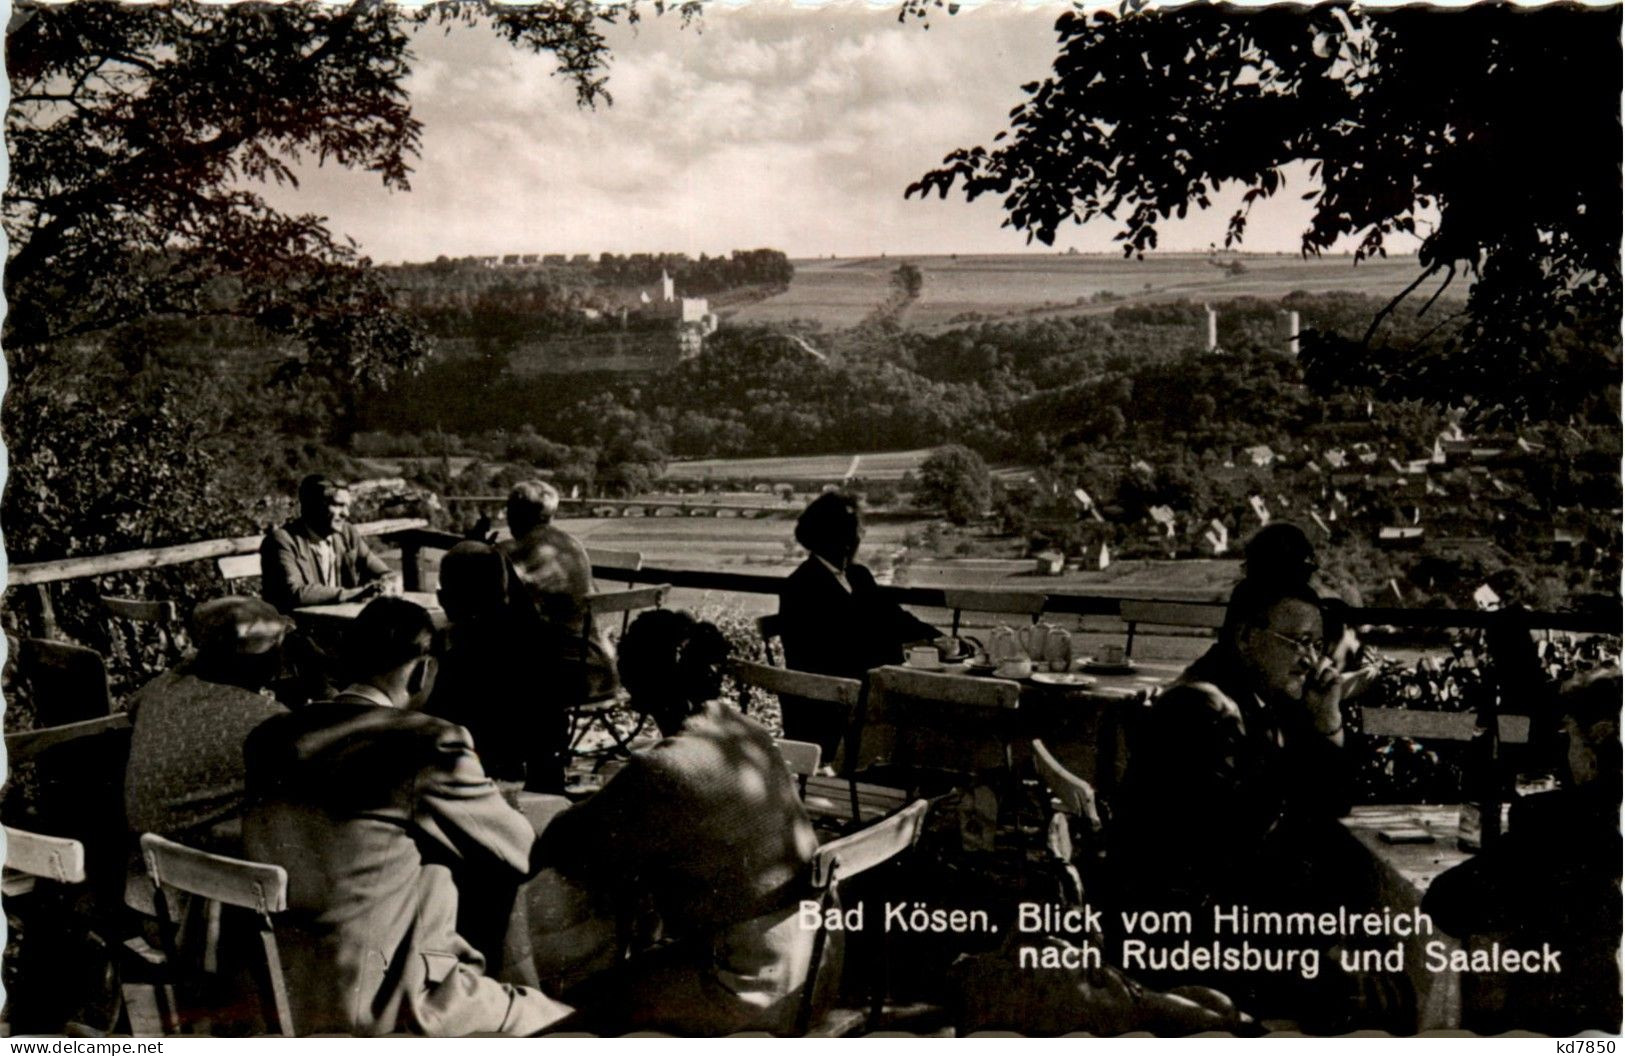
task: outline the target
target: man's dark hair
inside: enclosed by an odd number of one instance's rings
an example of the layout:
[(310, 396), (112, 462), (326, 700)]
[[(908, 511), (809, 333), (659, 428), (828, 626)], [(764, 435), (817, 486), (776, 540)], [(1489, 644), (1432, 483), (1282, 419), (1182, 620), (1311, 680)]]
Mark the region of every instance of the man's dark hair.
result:
[(297, 495), (302, 510), (309, 508), (329, 495), (341, 489), (341, 485), (330, 477), (320, 474), (311, 474), (304, 477), (299, 483)]
[(431, 653), (435, 635), (433, 623), (427, 610), (405, 599), (386, 597), (373, 600), (360, 613), (345, 635), (345, 664), (353, 680), (364, 681), (394, 670), (402, 665)]
[(468, 540), (459, 543), (444, 555), (439, 568), (439, 594), (443, 606), (453, 621), (498, 613), (506, 606), (509, 591), (508, 566), (501, 553), (488, 543), (476, 540)]
[(642, 614), (631, 624), (620, 643), (618, 661), (620, 678), (628, 693), (635, 698), (656, 689), (672, 694), (695, 706), (705, 703), (715, 690), (716, 670), (728, 657), (733, 647), (713, 623), (699, 620), (687, 612), (674, 610), (652, 610)]
[(815, 499), (807, 506), (797, 520), (794, 536), (797, 542), (811, 552), (818, 553), (825, 549), (833, 542), (844, 540), (850, 531), (850, 526), (860, 518), (857, 499), (838, 492), (826, 492)]

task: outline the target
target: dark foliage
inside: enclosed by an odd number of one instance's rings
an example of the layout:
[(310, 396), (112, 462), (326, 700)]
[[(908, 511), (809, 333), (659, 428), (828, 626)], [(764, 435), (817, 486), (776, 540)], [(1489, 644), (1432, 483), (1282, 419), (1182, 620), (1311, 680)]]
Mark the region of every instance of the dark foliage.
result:
[[(1356, 259), (1383, 254), (1394, 234), (1418, 235), (1421, 272), (1406, 294), (1432, 280), (1437, 287), (1424, 309), (1459, 277), (1472, 280), (1463, 325), (1436, 357), (1401, 348), (1365, 355), (1377, 328), (1398, 301), (1372, 316), (1362, 340), (1327, 347), (1324, 359), (1376, 372), (1406, 394), (1518, 416), (1551, 412), (1547, 374), (1557, 360), (1565, 382), (1618, 371), (1618, 335), (1582, 365), (1571, 364), (1560, 333), (1596, 323), (1611, 331), (1620, 315), (1621, 8), (1553, 5), (1535, 10), (1490, 3), (1446, 12), (1421, 6), (1376, 10), (1345, 5), (1240, 9), (1208, 4), (1154, 9), (1131, 3), (1118, 12), (1067, 12), (1055, 23), (1061, 46), (1050, 78), (1031, 84), (996, 147), (959, 149), (907, 191), (1002, 195), (1008, 224), (1050, 244), (1060, 224), (1103, 217), (1123, 223), (1117, 236), (1129, 255), (1156, 248), (1160, 224), (1211, 204), (1211, 195), (1229, 184), (1244, 187), (1243, 206), (1231, 217), (1226, 245), (1241, 242), (1252, 204), (1286, 191), (1285, 166), (1307, 162), (1317, 183), (1302, 194), (1315, 208), (1301, 241), (1305, 253), (1318, 253), (1349, 236), (1359, 241)], [(1585, 90), (1575, 91), (1575, 71), (1584, 71)]]

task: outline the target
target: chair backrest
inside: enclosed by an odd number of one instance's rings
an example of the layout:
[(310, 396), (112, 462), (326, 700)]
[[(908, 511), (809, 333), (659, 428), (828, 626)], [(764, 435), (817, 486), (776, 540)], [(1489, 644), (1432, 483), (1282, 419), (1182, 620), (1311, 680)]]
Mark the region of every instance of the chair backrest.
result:
[(775, 654), (774, 641), (782, 642), (783, 632), (783, 614), (775, 613), (758, 617), (756, 623), (758, 634), (762, 642), (765, 656), (770, 664), (778, 664), (778, 658)]
[[(643, 564), (643, 556), (641, 552), (594, 548), (587, 548), (588, 559), (596, 576), (601, 571), (613, 573), (618, 572), (635, 572), (641, 569)], [(628, 575), (625, 582), (631, 587), (635, 581)]]
[(1128, 626), (1125, 652), (1131, 655), (1137, 626), (1141, 623), (1158, 626), (1196, 628), (1216, 631), (1224, 625), (1226, 605), (1216, 602), (1187, 602), (1123, 599), (1119, 605), (1119, 617)]
[[(835, 900), (839, 884), (893, 859), (917, 843), (929, 805), (927, 800), (918, 799), (891, 816), (819, 848), (812, 862), (812, 884), (818, 890), (820, 910), (829, 907)], [(828, 929), (820, 926), (815, 935), (809, 971), (803, 988), (796, 1021), (796, 1034), (805, 1034), (810, 1024), (815, 1003), (815, 993), (828, 937)], [(889, 938), (889, 930), (881, 933), (879, 948), (871, 958), (871, 997), (868, 1023), (872, 1026), (877, 1022), (885, 997)]]
[(113, 708), (106, 664), (100, 653), (82, 646), (48, 639), (26, 638), (19, 643), (18, 674), (28, 685), (36, 711), (36, 722), (41, 726), (57, 726), (109, 715)]
[(103, 596), (100, 600), (103, 608), (109, 616), (133, 622), (172, 625), (178, 621), (177, 607), (173, 601), (158, 601), (121, 597)]
[(1020, 685), (1014, 681), (927, 672), (900, 666), (887, 666), (870, 672), (866, 704), (854, 731), (855, 749), (849, 770), (865, 765), (889, 753), (893, 763), (926, 762), (939, 768), (972, 770), (1009, 764), (1008, 739), (1020, 699)]
[(728, 672), (741, 687), (754, 687), (773, 693), (840, 705), (850, 709), (858, 704), (862, 696), (863, 684), (859, 680), (799, 671), (744, 660), (729, 660)]
[(5, 869), (63, 884), (79, 884), (86, 880), (84, 845), (80, 841), (40, 834), (5, 826), (4, 830), (6, 840)]
[(287, 908), (287, 874), (281, 866), (238, 859), (190, 848), (153, 833), (145, 833), (140, 838), (141, 853), (150, 879), (158, 890), (168, 887), (224, 904), (251, 910), (263, 915), (281, 912)]
[(1039, 738), (1031, 742), (1035, 768), (1048, 791), (1059, 803), (1063, 812), (1084, 820), (1097, 830), (1101, 825), (1096, 794), (1088, 782), (1074, 774), (1056, 759)]
[(962, 613), (966, 611), (995, 613), (1003, 615), (1026, 615), (1035, 623), (1042, 612), (1047, 598), (1042, 592), (998, 591), (974, 589), (946, 588), (943, 592), (946, 606), (953, 610), (952, 621), (952, 634), (959, 634)]
[(803, 779), (816, 774), (821, 761), (822, 750), (818, 744), (808, 742), (785, 739), (778, 739), (775, 744), (791, 775)]
[(584, 611), (597, 615), (625, 613), (642, 609), (662, 607), (671, 586), (663, 584), (620, 590), (606, 591), (587, 595), (582, 601)]
[[(281, 866), (233, 858), (189, 848), (154, 833), (144, 833), (140, 839), (141, 852), (152, 887), (168, 964), (172, 972), (181, 965), (178, 921), (174, 919), (166, 891), (180, 891), (210, 902), (210, 924), (204, 931), (203, 970), (212, 973), (217, 969), (219, 925), (218, 906), (229, 906), (252, 911), (258, 919), (264, 1009), (270, 1031), (292, 1037), (295, 1031), (279, 948), (271, 917), (287, 909), (287, 873)], [(183, 1025), (178, 1010), (171, 1009), (178, 1029)]]
[(825, 890), (833, 883), (846, 881), (890, 860), (918, 842), (929, 803), (920, 798), (892, 816), (819, 847), (813, 859), (813, 885)]
[(229, 555), (218, 558), (216, 564), (222, 579), (229, 585), (236, 580), (260, 576), (262, 572), (262, 562), (259, 553), (249, 554)]

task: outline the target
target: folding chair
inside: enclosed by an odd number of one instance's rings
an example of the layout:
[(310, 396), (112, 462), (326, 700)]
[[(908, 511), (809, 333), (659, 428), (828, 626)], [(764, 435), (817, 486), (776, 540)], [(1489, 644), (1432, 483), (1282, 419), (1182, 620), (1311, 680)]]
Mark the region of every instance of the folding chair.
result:
[[(748, 661), (730, 660), (729, 671), (737, 686), (741, 710), (746, 711), (752, 689), (795, 697), (808, 702), (825, 705), (838, 714), (840, 729), (850, 731), (863, 702), (863, 684), (857, 680), (790, 670)], [(820, 775), (813, 772), (802, 778), (803, 803), (814, 818), (828, 818), (841, 825), (877, 819), (893, 812), (906, 803), (906, 795), (897, 789), (857, 782), (848, 776), (839, 778)], [(819, 745), (808, 745), (820, 751)]]
[(41, 727), (53, 727), (106, 716), (112, 712), (112, 700), (106, 664), (101, 654), (83, 646), (48, 639), (24, 638), (18, 644), (18, 677), (26, 683), (35, 708), (36, 724)]
[[(646, 714), (637, 713), (635, 723), (628, 732), (622, 733), (613, 720), (616, 713), (623, 709), (626, 699), (623, 690), (611, 695), (583, 701), (568, 710), (571, 727), (569, 746), (572, 754), (597, 754), (579, 752), (579, 746), (595, 724), (599, 726), (610, 736), (612, 744), (608, 751), (629, 751), (631, 742), (640, 734), (647, 721)], [(665, 584), (628, 589), (594, 593), (582, 600), (582, 621), (580, 638), (583, 658), (589, 654), (591, 637), (599, 616), (623, 613), (623, 627), (629, 622), (631, 613), (637, 610), (662, 607), (671, 587)]]
[[(287, 872), (280, 866), (241, 860), (188, 848), (151, 832), (140, 837), (141, 852), (153, 889), (168, 970), (173, 975), (182, 963), (178, 946), (178, 922), (174, 920), (167, 890), (182, 892), (207, 901), (209, 918), (203, 962), (205, 972), (214, 968), (221, 918), (220, 907), (231, 907), (252, 913), (256, 917), (262, 970), (263, 1006), (271, 1032), (293, 1037), (294, 1028), (272, 916), (287, 909)], [(172, 1028), (178, 1031), (187, 1026), (178, 1009), (172, 1008)]]
[(801, 794), (805, 796), (808, 779), (816, 774), (821, 761), (821, 749), (819, 745), (810, 742), (782, 739), (775, 740), (775, 746), (783, 759), (790, 774), (798, 780)]
[[(630, 574), (641, 570), (643, 563), (643, 555), (639, 552), (592, 548), (588, 548), (587, 553), (595, 578), (602, 572), (611, 573), (604, 578), (624, 578), (616, 573), (623, 573), (627, 588), (635, 588), (637, 584), (635, 578)], [(631, 610), (623, 610), (622, 635), (626, 631), (630, 618)]]
[(1119, 606), (1119, 617), (1126, 625), (1125, 656), (1132, 656), (1137, 627), (1142, 623), (1158, 626), (1203, 629), (1215, 632), (1224, 625), (1225, 606), (1219, 603), (1181, 602), (1123, 599)]
[(3, 888), (7, 912), (15, 915), (22, 927), (11, 986), (9, 1026), (14, 1033), (62, 1033), (71, 1017), (78, 995), (75, 984), (82, 980), (83, 966), (73, 963), (75, 950), (65, 939), (75, 926), (72, 889), (86, 882), (85, 849), (80, 841), (30, 832), (6, 825)]
[[(103, 596), (99, 599), (105, 616), (115, 669), (122, 674), (133, 673), (140, 679), (140, 672), (153, 666), (172, 666), (184, 655), (188, 643), (173, 601), (154, 601), (134, 598)], [(121, 693), (136, 687), (131, 684), (120, 686)]]
[(3, 893), (8, 898), (30, 893), (38, 879), (65, 885), (82, 884), (86, 880), (84, 847), (80, 841), (39, 834), (5, 825), (6, 848)]
[(991, 770), (1008, 779), (1014, 778), (1011, 746), (1022, 687), (1013, 681), (926, 672), (899, 666), (887, 666), (870, 672), (866, 703), (848, 741), (848, 773), (871, 782), (905, 788), (917, 793), (924, 787), (942, 791), (962, 785)]
[[(894, 859), (917, 844), (929, 804), (924, 799), (915, 801), (894, 815), (820, 847), (812, 862), (812, 885), (816, 893), (821, 923), (827, 910), (839, 905), (839, 885)], [(796, 1033), (826, 1036), (849, 1032), (858, 1026), (876, 1027), (884, 1007), (890, 937), (882, 931), (877, 954), (868, 960), (872, 970), (867, 1013), (856, 1014), (837, 1012), (826, 1015), (815, 1030), (812, 1023), (818, 979), (827, 945), (828, 931), (820, 925), (816, 937), (796, 1021)]]

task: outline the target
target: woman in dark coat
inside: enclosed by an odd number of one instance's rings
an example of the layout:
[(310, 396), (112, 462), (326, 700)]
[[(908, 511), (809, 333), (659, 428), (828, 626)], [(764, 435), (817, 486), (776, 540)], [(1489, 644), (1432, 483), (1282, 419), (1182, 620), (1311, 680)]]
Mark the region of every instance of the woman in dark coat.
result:
[[(912, 615), (882, 594), (870, 570), (853, 561), (864, 534), (857, 501), (832, 491), (813, 500), (798, 519), (794, 537), (811, 554), (786, 580), (780, 594), (781, 634), (788, 668), (861, 680), (871, 668), (902, 662), (907, 645), (934, 642), (944, 632)], [(827, 760), (833, 758), (844, 729), (844, 717), (830, 710), (828, 705), (791, 698), (782, 698), (785, 737), (819, 743)]]
[(621, 968), (572, 995), (583, 1015), (573, 1025), (609, 1034), (650, 1028), (688, 1035), (724, 1034), (750, 1029), (782, 1031), (791, 1027), (810, 964), (814, 931), (800, 927), (795, 909), (806, 894), (809, 863), (818, 843), (797, 789), (767, 730), (718, 699), (728, 642), (715, 627), (681, 612), (657, 610), (636, 619), (620, 644), (620, 675), (635, 704), (654, 717), (665, 739), (638, 751), (601, 791), (556, 817), (541, 836), (532, 861), (555, 868), (574, 884), (614, 902), (623, 918), (646, 901), (653, 904), (666, 945), (638, 951)]

